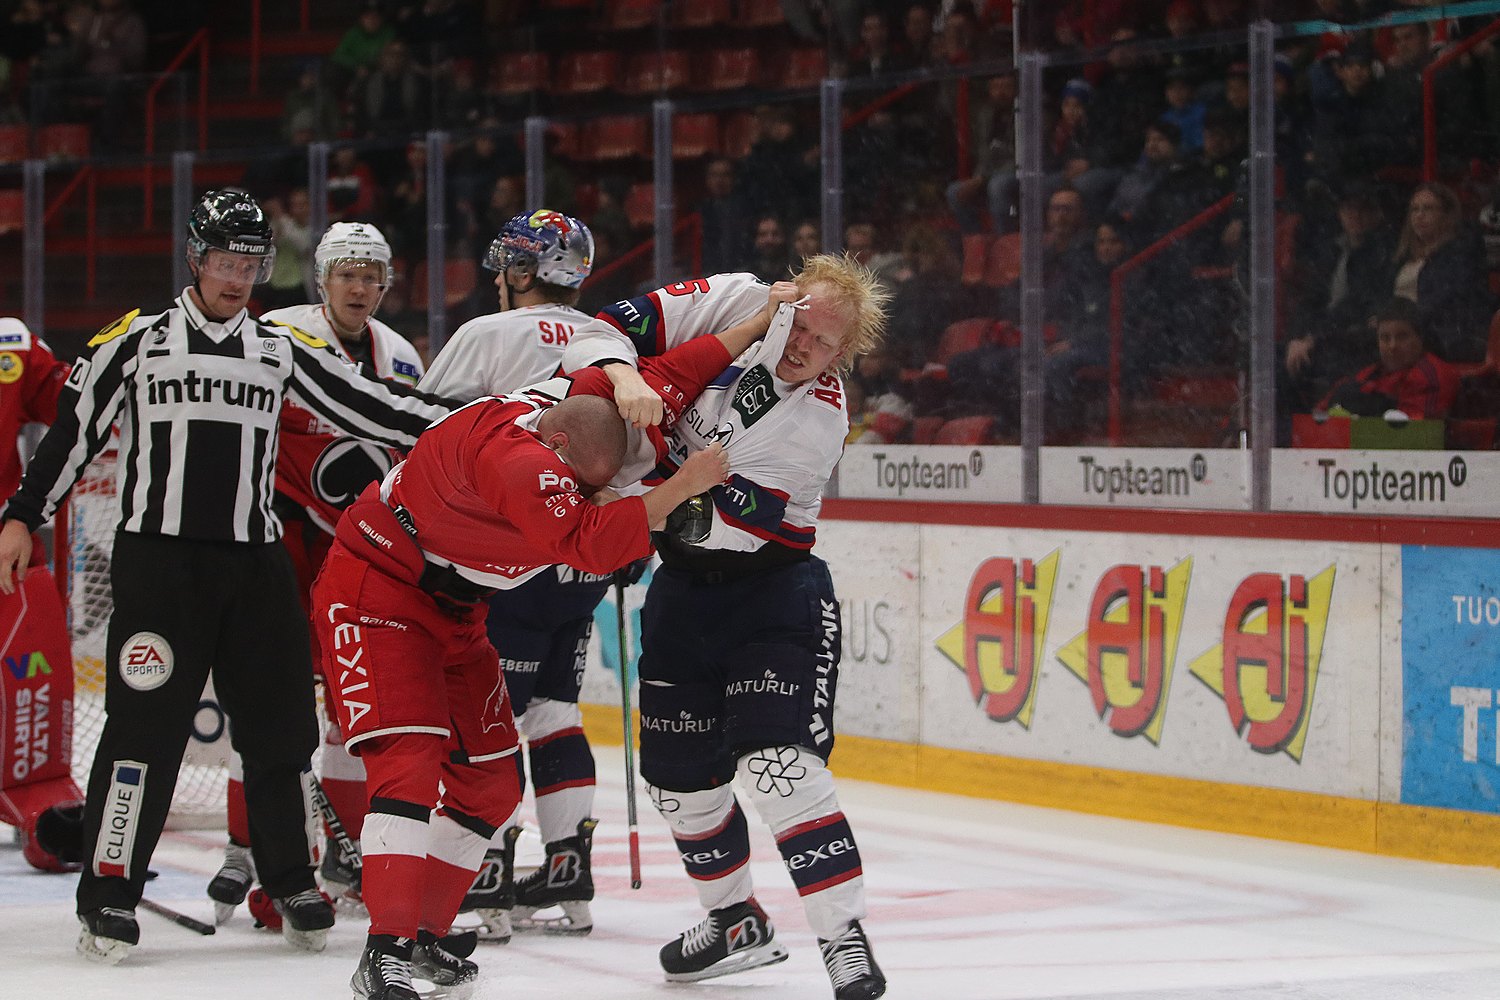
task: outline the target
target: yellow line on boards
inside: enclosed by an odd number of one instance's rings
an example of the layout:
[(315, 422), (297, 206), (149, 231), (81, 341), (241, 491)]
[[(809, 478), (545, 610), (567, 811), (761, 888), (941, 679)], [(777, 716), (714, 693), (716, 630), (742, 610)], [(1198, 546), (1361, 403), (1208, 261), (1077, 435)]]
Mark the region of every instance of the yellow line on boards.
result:
[[(1172, 825), (1457, 864), (1500, 866), (1500, 816), (1165, 776), (909, 744), (840, 734), (830, 768), (840, 776), (892, 785)], [(622, 745), (623, 739), (619, 706), (581, 705), (588, 739), (601, 745)]]

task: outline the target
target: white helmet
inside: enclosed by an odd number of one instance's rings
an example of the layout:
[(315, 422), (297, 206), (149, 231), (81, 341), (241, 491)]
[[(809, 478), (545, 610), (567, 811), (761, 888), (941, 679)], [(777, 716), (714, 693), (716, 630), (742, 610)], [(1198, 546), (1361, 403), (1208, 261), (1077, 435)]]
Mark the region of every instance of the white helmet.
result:
[(382, 292), (394, 278), (391, 267), (392, 251), (382, 233), (373, 224), (358, 222), (334, 222), (322, 237), (314, 253), (316, 283), (321, 296), (326, 300), (326, 280), (334, 265), (351, 261), (379, 263), (382, 270)]

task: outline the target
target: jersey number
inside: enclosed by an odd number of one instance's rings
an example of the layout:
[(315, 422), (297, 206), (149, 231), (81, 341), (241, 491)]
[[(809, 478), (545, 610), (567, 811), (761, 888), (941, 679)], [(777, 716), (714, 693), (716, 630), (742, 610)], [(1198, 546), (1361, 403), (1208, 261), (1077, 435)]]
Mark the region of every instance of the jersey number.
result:
[(672, 296), (684, 296), (699, 293), (708, 293), (710, 289), (708, 278), (699, 278), (684, 282), (678, 282), (665, 286), (662, 290)]

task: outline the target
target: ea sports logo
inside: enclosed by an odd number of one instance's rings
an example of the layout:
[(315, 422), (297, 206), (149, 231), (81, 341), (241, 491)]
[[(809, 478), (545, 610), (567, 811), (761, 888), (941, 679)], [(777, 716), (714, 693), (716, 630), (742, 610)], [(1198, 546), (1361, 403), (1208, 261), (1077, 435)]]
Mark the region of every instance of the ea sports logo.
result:
[(143, 631), (132, 635), (124, 644), (119, 655), (119, 670), (122, 678), (128, 686), (137, 691), (151, 691), (163, 685), (171, 676), (175, 659), (170, 646), (165, 639), (156, 633)]

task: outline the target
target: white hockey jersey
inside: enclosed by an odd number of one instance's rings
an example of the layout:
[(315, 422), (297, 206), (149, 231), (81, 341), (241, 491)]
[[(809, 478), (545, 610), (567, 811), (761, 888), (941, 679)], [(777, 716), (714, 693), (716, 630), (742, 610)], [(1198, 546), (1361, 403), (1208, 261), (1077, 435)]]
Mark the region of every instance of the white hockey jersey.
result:
[[(840, 457), (848, 430), (848, 415), (842, 381), (831, 372), (796, 387), (777, 379), (773, 372), (785, 347), (793, 316), (791, 306), (783, 306), (766, 337), (745, 352), (688, 407), (668, 440), (669, 456), (664, 475), (691, 454), (718, 440), (729, 452), (731, 481), (713, 489), (713, 524), (701, 548), (752, 552), (771, 542), (806, 551), (813, 546), (822, 493)], [(641, 354), (655, 355), (698, 336), (723, 332), (765, 308), (769, 287), (751, 274), (733, 273), (681, 282), (607, 307), (572, 339), (562, 361), (568, 371), (611, 358), (635, 363)]]
[(530, 306), (475, 318), (461, 326), (440, 352), (421, 382), (421, 390), (465, 401), (489, 395), (504, 395), (556, 375), (565, 349), (574, 332), (592, 321), (588, 315), (565, 305), (547, 304)]

